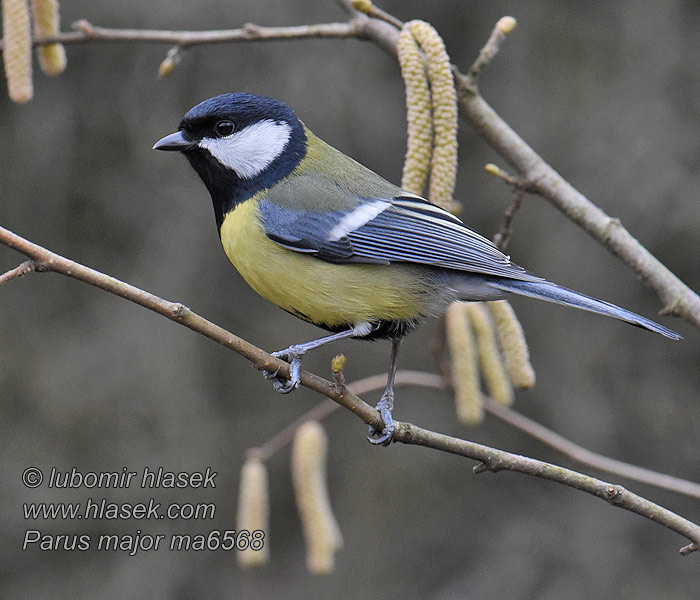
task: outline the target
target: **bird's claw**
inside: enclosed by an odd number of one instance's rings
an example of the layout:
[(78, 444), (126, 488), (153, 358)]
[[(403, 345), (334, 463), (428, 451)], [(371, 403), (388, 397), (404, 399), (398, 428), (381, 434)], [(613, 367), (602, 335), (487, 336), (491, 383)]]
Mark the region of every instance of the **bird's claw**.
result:
[(265, 369), (264, 371), (263, 369), (263, 377), (268, 380), (276, 379), (280, 370), (279, 366), (274, 372), (269, 371)]
[(381, 445), (386, 447), (391, 444), (395, 431), (395, 424), (392, 416), (393, 402), (393, 394), (389, 395), (385, 394), (377, 404), (376, 408), (380, 413), (384, 426), (380, 433), (374, 426), (370, 426), (367, 438), (370, 443), (374, 445)]
[[(300, 380), (298, 374), (295, 379), (294, 375), (289, 379), (280, 375), (279, 374), (279, 368), (276, 371), (272, 372), (265, 370), (263, 371), (263, 375), (266, 379), (271, 380), (275, 391), (282, 394), (286, 394), (291, 392), (300, 386)], [(294, 363), (290, 365), (290, 370), (294, 367)]]
[(280, 368), (272, 372), (264, 370), (263, 375), (266, 379), (273, 380), (273, 387), (278, 393), (287, 394), (299, 387), (300, 383), (301, 359), (303, 355), (295, 346), (291, 346), (284, 350), (273, 352), (272, 355), (290, 363), (289, 372), (289, 378), (279, 375)]

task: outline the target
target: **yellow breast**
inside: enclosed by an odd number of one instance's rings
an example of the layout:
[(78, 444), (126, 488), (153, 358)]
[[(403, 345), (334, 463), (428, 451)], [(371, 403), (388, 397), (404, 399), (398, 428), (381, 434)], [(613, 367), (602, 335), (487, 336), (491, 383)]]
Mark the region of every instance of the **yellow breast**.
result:
[(327, 263), (314, 257), (285, 248), (268, 239), (259, 220), (258, 200), (252, 199), (242, 203), (226, 215), (220, 230), (221, 241), (228, 258), (251, 287), (262, 296), (284, 309), (310, 322), (331, 327), (348, 326), (368, 321), (415, 319), (433, 312), (430, 305), (433, 296), (420, 268), (404, 265), (364, 265)]

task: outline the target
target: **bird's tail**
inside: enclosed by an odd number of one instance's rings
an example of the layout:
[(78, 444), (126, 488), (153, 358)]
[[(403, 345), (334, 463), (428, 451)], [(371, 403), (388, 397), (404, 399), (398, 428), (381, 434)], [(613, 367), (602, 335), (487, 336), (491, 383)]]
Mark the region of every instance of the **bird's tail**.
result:
[(594, 298), (555, 284), (544, 281), (526, 281), (503, 278), (496, 278), (489, 281), (489, 285), (503, 291), (539, 299), (584, 310), (618, 319), (639, 327), (655, 332), (674, 340), (683, 339), (680, 335), (673, 331), (644, 317), (605, 301)]

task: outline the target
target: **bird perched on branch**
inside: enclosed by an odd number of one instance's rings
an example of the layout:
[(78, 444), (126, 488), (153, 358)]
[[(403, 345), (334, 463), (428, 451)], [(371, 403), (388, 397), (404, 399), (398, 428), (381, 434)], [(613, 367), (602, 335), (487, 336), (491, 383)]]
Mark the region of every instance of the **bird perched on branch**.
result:
[(270, 372), (277, 392), (287, 393), (299, 386), (301, 357), (308, 351), (332, 341), (353, 337), (365, 339), (390, 338), (392, 347), (386, 390), (377, 406), (385, 427), (380, 431), (370, 428), (369, 442), (387, 445), (391, 440), (395, 429), (392, 417), (394, 377), (400, 340), (427, 317), (439, 315), (456, 300), (497, 300), (514, 293), (610, 316), (676, 340), (681, 337), (675, 332), (633, 312), (548, 282), (518, 266), (488, 240), (467, 227), (454, 215), (392, 184), (316, 137), (283, 102), (245, 93), (224, 94), (202, 102), (186, 113), (177, 131), (156, 142), (154, 149), (182, 152), (203, 181), (212, 197), (220, 238), (228, 258), (255, 291), (293, 315), (333, 333), (327, 336), (274, 353), (290, 363), (289, 378)]

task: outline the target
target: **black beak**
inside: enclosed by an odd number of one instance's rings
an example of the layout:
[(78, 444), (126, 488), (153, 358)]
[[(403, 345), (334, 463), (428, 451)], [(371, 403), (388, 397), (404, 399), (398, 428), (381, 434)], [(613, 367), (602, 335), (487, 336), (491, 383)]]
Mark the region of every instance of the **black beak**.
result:
[(162, 138), (152, 148), (165, 151), (183, 151), (193, 145), (193, 144), (184, 137), (181, 131), (178, 131)]

